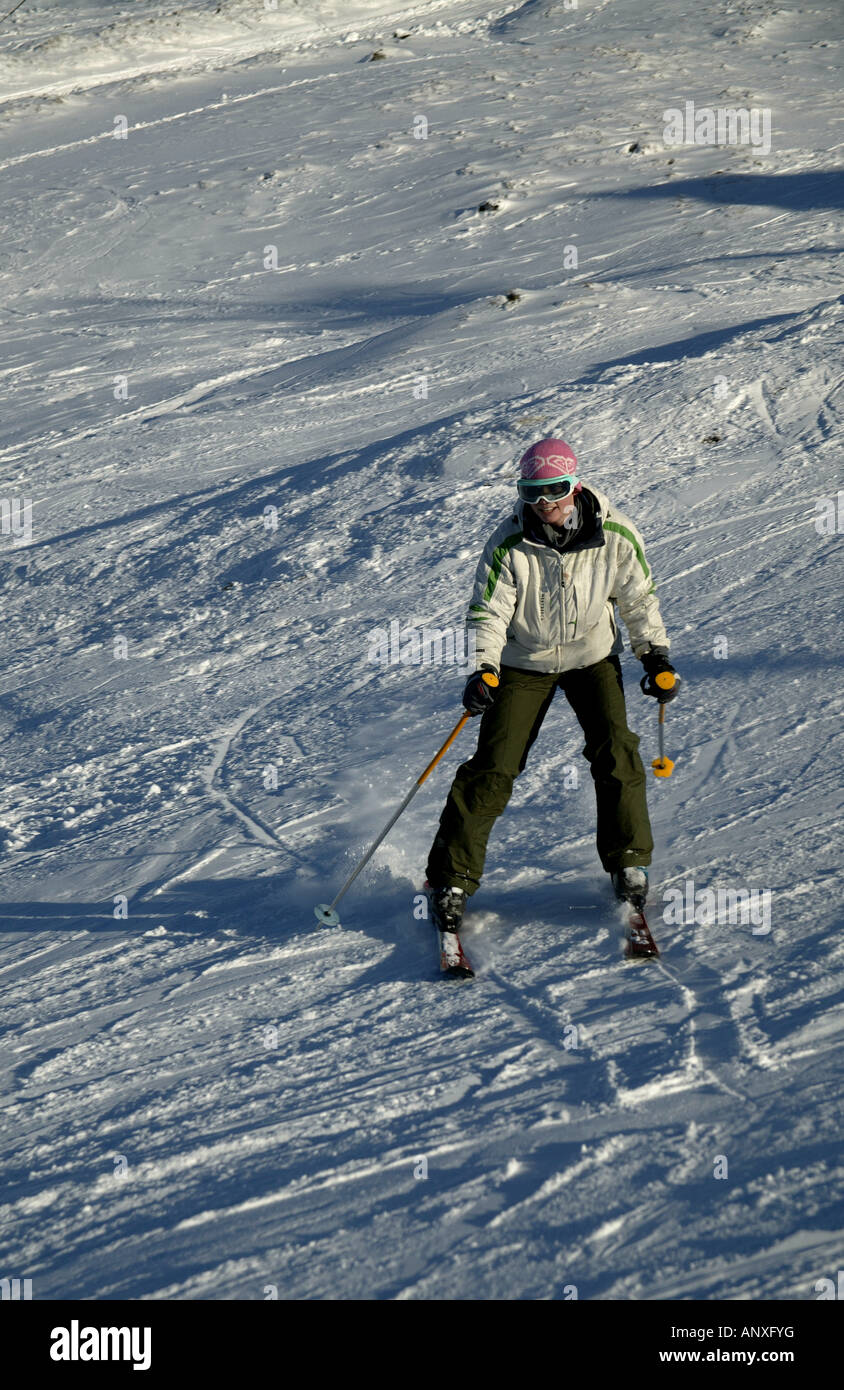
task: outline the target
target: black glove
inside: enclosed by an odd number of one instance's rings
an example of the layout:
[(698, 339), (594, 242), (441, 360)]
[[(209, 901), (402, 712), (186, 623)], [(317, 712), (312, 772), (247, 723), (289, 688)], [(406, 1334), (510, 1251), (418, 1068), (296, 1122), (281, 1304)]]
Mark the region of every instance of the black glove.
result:
[[(641, 660), (646, 672), (640, 683), (643, 693), (656, 698), (661, 705), (675, 698), (681, 683), (681, 678), (676, 675), (675, 668), (668, 662), (666, 649), (652, 646), (642, 655)], [(666, 673), (674, 677), (673, 685), (666, 689), (657, 684), (657, 677)]]
[(488, 672), (498, 676), (493, 667), (489, 665), (484, 665), (474, 673), (467, 682), (463, 693), (462, 702), (471, 715), (482, 715), (493, 703), (497, 687), (487, 684), (482, 678), (483, 672)]

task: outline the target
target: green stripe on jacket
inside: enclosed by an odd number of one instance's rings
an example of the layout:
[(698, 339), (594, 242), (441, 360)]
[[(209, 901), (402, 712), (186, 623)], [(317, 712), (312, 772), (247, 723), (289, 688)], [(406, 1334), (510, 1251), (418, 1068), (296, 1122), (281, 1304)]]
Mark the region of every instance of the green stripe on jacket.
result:
[(621, 535), (633, 545), (636, 555), (643, 570), (646, 579), (650, 577), (650, 571), (645, 559), (644, 552), (641, 546), (631, 531), (627, 528), (614, 521), (603, 521), (603, 529), (611, 531)]
[(499, 578), (504, 558), (508, 551), (523, 539), (523, 531), (510, 535), (494, 550), (488, 580), (483, 596), (483, 602), (488, 602), (492, 596)]

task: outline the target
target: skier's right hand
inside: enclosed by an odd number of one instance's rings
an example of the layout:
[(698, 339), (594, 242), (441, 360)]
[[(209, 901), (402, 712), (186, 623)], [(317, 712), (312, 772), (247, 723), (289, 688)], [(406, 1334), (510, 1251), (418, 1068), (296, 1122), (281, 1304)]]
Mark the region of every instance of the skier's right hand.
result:
[[(470, 677), (466, 684), (463, 694), (462, 703), (469, 713), (473, 715), (482, 715), (493, 704), (498, 683), (498, 677), (493, 667), (484, 665)], [(483, 679), (486, 674), (490, 680)]]

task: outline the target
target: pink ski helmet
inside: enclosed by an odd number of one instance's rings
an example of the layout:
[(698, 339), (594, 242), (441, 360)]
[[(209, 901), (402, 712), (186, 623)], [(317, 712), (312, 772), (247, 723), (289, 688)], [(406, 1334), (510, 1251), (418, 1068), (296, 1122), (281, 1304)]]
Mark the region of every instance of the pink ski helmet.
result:
[(550, 482), (567, 478), (576, 479), (571, 491), (577, 494), (581, 489), (581, 483), (576, 480), (577, 470), (577, 461), (572, 449), (564, 440), (556, 438), (546, 438), (535, 443), (524, 453), (520, 460), (520, 481), (545, 481)]

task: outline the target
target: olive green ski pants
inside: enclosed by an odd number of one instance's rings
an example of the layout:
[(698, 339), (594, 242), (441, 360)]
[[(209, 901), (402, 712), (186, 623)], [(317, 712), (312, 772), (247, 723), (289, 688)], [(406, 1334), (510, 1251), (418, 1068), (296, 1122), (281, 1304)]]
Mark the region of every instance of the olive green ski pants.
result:
[[(457, 770), (428, 860), (426, 877), (432, 886), (457, 886), (471, 896), (480, 884), (490, 831), (509, 800), (515, 777), (525, 768), (527, 757), (559, 685), (575, 713), (586, 739), (582, 754), (589, 762), (597, 799), (597, 850), (603, 866), (608, 872), (627, 865), (650, 865), (653, 843), (646, 802), (646, 778), (638, 751), (639, 739), (628, 727), (619, 657), (610, 656), (592, 665), (560, 674), (536, 672), (503, 666), (494, 702), (481, 718), (477, 752)], [(561, 794), (559, 825), (544, 823), (536, 836), (538, 843), (551, 846), (565, 840), (565, 809)]]

